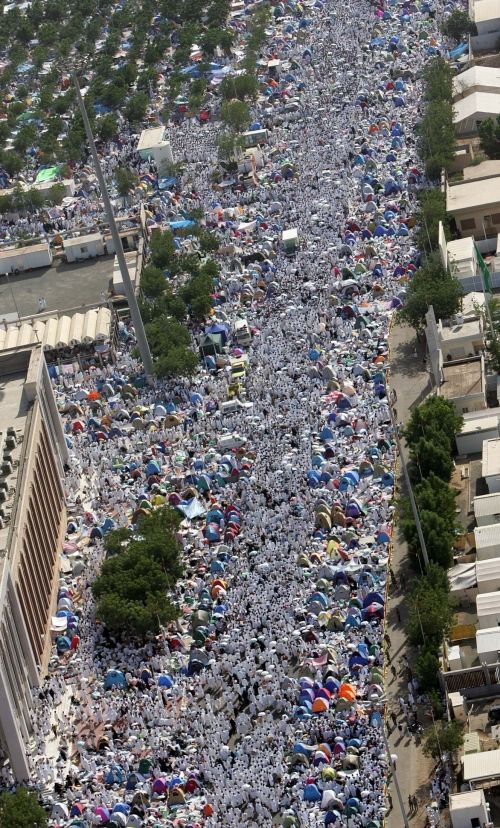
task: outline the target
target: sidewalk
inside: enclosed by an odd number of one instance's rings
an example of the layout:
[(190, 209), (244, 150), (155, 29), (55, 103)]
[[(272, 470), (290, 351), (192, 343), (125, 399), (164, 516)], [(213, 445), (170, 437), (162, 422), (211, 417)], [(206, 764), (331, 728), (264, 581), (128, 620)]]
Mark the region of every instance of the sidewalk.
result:
[[(397, 588), (391, 587), (386, 628), (390, 638), (389, 656), (396, 673), (395, 678), (389, 664), (386, 673), (386, 693), (390, 708), (398, 714), (398, 721), (405, 727), (405, 721), (399, 714), (399, 697), (406, 699), (408, 693), (406, 671), (401, 657), (406, 653), (411, 667), (416, 655), (408, 649), (404, 627), (406, 615), (405, 596), (413, 575), (408, 565), (406, 544), (396, 529), (391, 562), (398, 584)], [(424, 399), (430, 388), (429, 377), (423, 364), (424, 348), (418, 344), (413, 329), (393, 324), (390, 336), (390, 387), (397, 392), (396, 412), (398, 422), (406, 423), (412, 408)], [(399, 732), (396, 725), (388, 738), (390, 749), (398, 757), (396, 770), (406, 815), (414, 828), (424, 828), (426, 817), (424, 806), (429, 803), (429, 781), (434, 761), (424, 756), (413, 735)], [(402, 828), (403, 823), (394, 783), (390, 786), (393, 808), (386, 820), (387, 828)], [(419, 801), (419, 808), (416, 814), (410, 815), (408, 800), (409, 795), (416, 795)], [(400, 467), (396, 486), (399, 492), (405, 487)], [(419, 709), (418, 718), (426, 729), (430, 722), (423, 716), (423, 710)], [(397, 609), (400, 613), (401, 624), (398, 620)], [(387, 724), (393, 727), (390, 717)]]

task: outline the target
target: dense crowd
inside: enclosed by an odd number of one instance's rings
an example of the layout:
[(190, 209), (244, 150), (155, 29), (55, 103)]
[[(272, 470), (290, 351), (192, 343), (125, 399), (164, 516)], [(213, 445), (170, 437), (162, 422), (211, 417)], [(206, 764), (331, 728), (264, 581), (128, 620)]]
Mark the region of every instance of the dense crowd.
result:
[[(170, 132), (175, 156), (188, 162), (184, 182), (194, 183), (209, 225), (232, 253), (222, 260), (223, 276), (213, 320), (224, 330), (229, 352), (237, 346), (231, 335), (236, 314), (244, 313), (253, 332), (245, 392), (253, 410), (227, 415), (221, 407), (228, 390), (228, 371), (202, 368), (191, 382), (133, 384), (141, 369), (124, 343), (115, 364), (53, 378), (71, 449), (71, 464), (66, 483), (71, 513), (59, 599), (75, 637), (34, 702), (33, 780), (45, 800), (54, 797), (53, 825), (110, 821), (118, 825), (253, 826), (381, 825), (388, 807), (385, 788), (391, 764), (384, 743), (384, 616), (392, 516), (394, 445), (387, 391), (388, 328), (391, 315), (404, 299), (404, 285), (419, 262), (411, 237), (416, 186), (421, 182), (413, 130), (419, 115), (416, 70), (436, 47), (434, 11), (429, 4), (343, 4), (317, 1), (309, 10), (310, 24), (299, 30), (300, 7), (276, 15), (265, 54), (283, 61), (281, 86), (290, 98), (300, 90), (301, 108), (279, 115), (267, 101), (256, 106), (255, 118), (269, 127), (261, 185), (243, 193), (234, 187), (215, 194), (209, 176), (216, 140), (215, 126), (183, 123)], [(143, 500), (180, 507), (196, 503), (196, 517), (185, 517), (181, 528), (185, 574), (177, 589), (180, 621), (140, 647), (114, 641), (97, 622), (90, 588), (104, 557), (102, 537), (109, 528), (132, 523)], [(299, 250), (289, 258), (282, 251), (281, 231), (292, 226), (298, 229)]]

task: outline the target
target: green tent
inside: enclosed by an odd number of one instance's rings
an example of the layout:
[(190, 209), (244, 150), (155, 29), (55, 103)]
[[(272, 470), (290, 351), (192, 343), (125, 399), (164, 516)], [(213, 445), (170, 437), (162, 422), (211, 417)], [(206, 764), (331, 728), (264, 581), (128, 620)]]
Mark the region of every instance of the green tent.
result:
[(36, 178), (36, 183), (40, 183), (49, 181), (55, 178), (58, 174), (60, 170), (60, 165), (56, 165), (51, 167), (45, 168), (40, 170)]

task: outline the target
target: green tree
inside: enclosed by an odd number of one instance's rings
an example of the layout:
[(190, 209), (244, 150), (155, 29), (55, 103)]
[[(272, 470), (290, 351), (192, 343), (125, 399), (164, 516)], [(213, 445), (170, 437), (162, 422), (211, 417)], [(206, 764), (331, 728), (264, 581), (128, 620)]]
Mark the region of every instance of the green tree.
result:
[(451, 605), (447, 588), (443, 588), (439, 565), (432, 562), (429, 571), (414, 586), (408, 599), (408, 608), (407, 631), (410, 642), (415, 646), (431, 648), (435, 651), (441, 646), (443, 636), (448, 632), (454, 621), (454, 611)]
[(478, 128), (478, 132), (482, 148), (489, 158), (497, 160), (500, 159), (500, 115), (497, 115), (495, 120), (488, 118), (481, 122)]
[(461, 748), (464, 740), (462, 728), (459, 722), (455, 721), (447, 722), (440, 721), (428, 730), (424, 738), (423, 751), (424, 755), (437, 759), (446, 753), (453, 754)]
[(216, 234), (212, 232), (206, 230), (202, 230), (198, 237), (199, 242), (201, 251), (205, 253), (213, 252), (217, 252), (220, 247), (220, 242)]
[(117, 554), (123, 550), (125, 543), (129, 542), (131, 537), (128, 527), (121, 527), (111, 531), (105, 535), (103, 544), (108, 557)]
[(138, 179), (137, 174), (127, 167), (118, 166), (114, 171), (114, 178), (119, 195), (123, 197), (127, 197), (132, 189), (136, 186)]
[(430, 305), (432, 305), (437, 319), (448, 319), (459, 311), (463, 294), (462, 288), (458, 279), (447, 271), (442, 265), (439, 253), (435, 252), (428, 257), (425, 263), (414, 275), (409, 285), (408, 292), (404, 307), (398, 313), (398, 320), (413, 327), (418, 331), (422, 330), (425, 325), (425, 317)]
[(39, 804), (36, 795), (22, 787), (17, 789), (14, 793), (9, 793), (5, 792), (0, 795), (0, 823), (3, 828), (41, 828), (46, 828), (47, 824), (47, 817), (44, 810)]
[[(419, 512), (422, 530), (425, 540), (428, 556), (431, 561), (444, 568), (450, 567), (453, 559), (452, 547), (455, 536), (446, 520), (434, 511), (426, 511)], [(413, 563), (418, 566), (417, 562), (421, 560), (421, 554), (417, 531), (412, 516), (408, 516), (407, 519), (402, 520), (401, 527), (409, 548)]]
[(245, 102), (237, 100), (231, 100), (233, 101), (224, 102), (221, 109), (221, 117), (223, 122), (234, 131), (241, 132), (249, 126), (251, 120), (249, 107)]
[(257, 97), (259, 86), (258, 81), (255, 75), (247, 72), (237, 76), (228, 76), (224, 78), (219, 88), (221, 96), (225, 101), (237, 98), (242, 101), (248, 98), (253, 99)]
[(150, 250), (151, 260), (155, 267), (162, 269), (168, 268), (171, 264), (176, 252), (176, 250), (173, 233), (169, 230), (162, 232), (157, 230), (152, 233), (150, 244)]
[(451, 237), (450, 224), (448, 215), (446, 211), (446, 200), (445, 195), (438, 187), (434, 188), (421, 190), (418, 194), (419, 210), (416, 216), (417, 223), (416, 242), (419, 249), (429, 253), (435, 250), (439, 247), (439, 222), (442, 222), (445, 236), (448, 241)]
[(118, 123), (116, 117), (112, 114), (106, 114), (97, 120), (97, 133), (100, 139), (105, 142), (110, 141), (118, 132)]
[(155, 298), (161, 295), (165, 290), (167, 285), (163, 271), (153, 265), (149, 265), (142, 271), (140, 283), (141, 290), (145, 297), (150, 298)]
[(470, 19), (468, 13), (464, 10), (456, 8), (452, 11), (450, 15), (446, 17), (441, 26), (443, 34), (455, 41), (459, 42), (468, 35), (473, 35), (477, 34), (477, 29), (474, 23)]
[(49, 203), (56, 205), (60, 205), (65, 197), (66, 191), (65, 186), (60, 183), (54, 183), (50, 188), (48, 194), (48, 199)]
[(422, 76), (424, 87), (424, 92), (423, 96), (425, 101), (451, 101), (453, 94), (453, 79), (454, 73), (448, 61), (444, 57), (438, 56), (434, 56), (424, 66), (422, 72)]
[(197, 369), (198, 365), (198, 357), (193, 351), (183, 347), (174, 347), (163, 356), (158, 359), (155, 366), (155, 372), (158, 377), (166, 377), (173, 378), (182, 376), (187, 377), (193, 376)]
[(435, 180), (439, 179), (442, 169), (448, 170), (454, 160), (455, 154), (455, 133), (453, 117), (453, 106), (451, 100), (432, 100), (427, 105), (425, 113), (417, 129), (419, 154), (424, 161), (427, 175), (430, 179)]
[(125, 116), (130, 123), (138, 123), (142, 122), (146, 114), (147, 108), (149, 104), (149, 96), (144, 92), (138, 92), (131, 97), (125, 109)]
[(453, 460), (449, 452), (448, 443), (446, 438), (440, 431), (435, 431), (425, 437), (421, 437), (416, 443), (412, 445), (410, 450), (411, 468), (411, 475), (414, 480), (424, 480), (432, 473), (442, 480), (448, 482), (450, 479), (453, 468)]
[(420, 652), (417, 658), (416, 665), (416, 672), (419, 682), (421, 690), (426, 693), (435, 690), (439, 690), (439, 682), (438, 678), (439, 666), (439, 660), (434, 648), (424, 647)]
[(404, 437), (411, 448), (423, 436), (427, 436), (439, 430), (446, 436), (450, 453), (454, 452), (455, 434), (459, 432), (463, 426), (464, 419), (462, 415), (458, 414), (450, 401), (436, 395), (432, 395), (423, 403), (413, 410), (404, 432)]

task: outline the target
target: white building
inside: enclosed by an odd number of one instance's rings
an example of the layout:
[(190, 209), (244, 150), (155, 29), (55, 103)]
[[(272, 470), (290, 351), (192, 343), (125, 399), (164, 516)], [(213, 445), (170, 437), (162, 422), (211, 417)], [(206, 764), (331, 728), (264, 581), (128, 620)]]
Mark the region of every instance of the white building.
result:
[(491, 92), (475, 91), (455, 101), (453, 106), (454, 112), (453, 118), (456, 134), (459, 136), (471, 136), (477, 134), (480, 123), (489, 118), (495, 119), (500, 109), (500, 90), (497, 92)]
[(152, 159), (160, 171), (162, 164), (173, 164), (173, 155), (170, 143), (166, 136), (166, 128), (163, 126), (143, 130), (141, 134), (137, 148), (137, 151), (141, 158), (145, 160)]
[(491, 49), (495, 48), (497, 42), (500, 35), (500, 3), (496, 0), (469, 0), (469, 13), (472, 21), (476, 24), (477, 34), (470, 37), (473, 51)]
[(500, 592), (492, 592), (490, 593), (484, 593), (476, 595), (476, 601), (478, 621), (480, 629), (486, 629), (500, 626)]
[(63, 249), (67, 262), (76, 262), (104, 255), (105, 251), (103, 239), (101, 233), (96, 233), (74, 238), (63, 239)]
[(495, 591), (500, 589), (500, 558), (494, 558), (476, 562), (476, 576), (478, 591), (480, 593), (486, 593)]
[(500, 436), (498, 416), (492, 416), (482, 417), (481, 414), (487, 413), (488, 409), (484, 412), (474, 412), (464, 415), (464, 421), (461, 431), (455, 435), (458, 454), (466, 456), (482, 452), (482, 447), (485, 440), (497, 438)]
[(454, 101), (474, 92), (488, 92), (492, 93), (496, 92), (500, 93), (500, 68), (497, 68), (475, 65), (454, 76), (452, 81), (453, 97)]
[[(476, 647), (477, 653), (480, 663), (495, 664), (500, 661), (500, 626), (491, 627), (477, 630), (476, 635)], [(498, 775), (500, 778), (500, 762), (497, 768)]]
[(492, 494), (475, 497), (473, 502), (475, 519), (478, 526), (484, 526), (492, 524), (500, 524), (500, 494)]
[(472, 828), (472, 826), (479, 826), (479, 828), (490, 825), (491, 819), (483, 790), (481, 789), (451, 794), (449, 800), (449, 806), (450, 816), (453, 828)]
[(495, 523), (489, 525), (479, 526), (474, 529), (475, 542), (476, 546), (476, 560), (486, 560), (500, 556), (500, 526)]
[(483, 444), (482, 457), (482, 473), (488, 488), (489, 493), (500, 492), (500, 438), (485, 440)]

